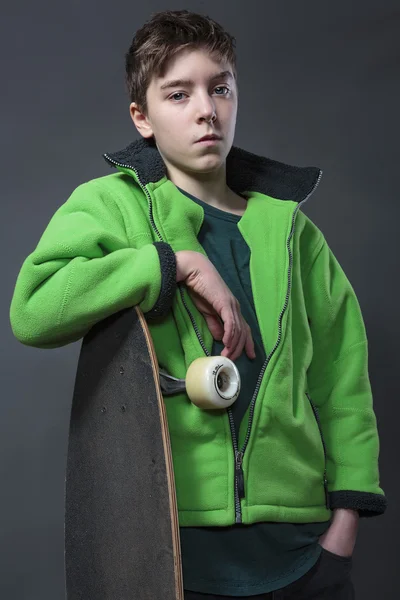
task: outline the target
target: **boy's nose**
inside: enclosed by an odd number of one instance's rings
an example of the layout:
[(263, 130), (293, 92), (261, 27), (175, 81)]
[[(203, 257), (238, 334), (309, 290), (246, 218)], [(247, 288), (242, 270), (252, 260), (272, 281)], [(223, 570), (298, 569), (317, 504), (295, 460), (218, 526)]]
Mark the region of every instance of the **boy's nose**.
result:
[(207, 103), (209, 104), (205, 103), (199, 110), (199, 119), (202, 120), (209, 122), (213, 122), (217, 117), (216, 113), (215, 108), (212, 102)]

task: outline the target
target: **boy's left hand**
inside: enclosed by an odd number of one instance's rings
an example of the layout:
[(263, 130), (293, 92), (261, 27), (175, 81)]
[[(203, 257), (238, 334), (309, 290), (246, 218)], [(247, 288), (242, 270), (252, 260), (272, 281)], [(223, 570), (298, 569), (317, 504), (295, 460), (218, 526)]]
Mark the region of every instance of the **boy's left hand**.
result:
[(358, 512), (350, 509), (334, 509), (334, 514), (332, 522), (328, 530), (323, 535), (319, 537), (319, 542), (322, 547), (333, 553), (344, 557), (348, 557), (352, 556), (357, 536), (359, 520), (359, 516)]

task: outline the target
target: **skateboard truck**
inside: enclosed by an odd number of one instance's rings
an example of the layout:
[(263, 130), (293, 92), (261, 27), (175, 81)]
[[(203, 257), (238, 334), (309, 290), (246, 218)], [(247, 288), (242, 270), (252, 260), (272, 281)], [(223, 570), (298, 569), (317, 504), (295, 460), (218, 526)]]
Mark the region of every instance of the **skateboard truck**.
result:
[(159, 374), (161, 391), (163, 395), (168, 396), (181, 393), (186, 392), (192, 403), (201, 408), (208, 409), (216, 409), (227, 408), (233, 404), (239, 395), (240, 389), (240, 375), (236, 366), (230, 359), (220, 356), (212, 356), (208, 357), (202, 357), (194, 360), (189, 367), (186, 374), (186, 379), (175, 378), (160, 368)]
[(186, 384), (185, 379), (176, 378), (170, 375), (165, 371), (160, 369), (159, 371), (161, 392), (164, 396), (168, 396), (187, 391), (186, 390)]

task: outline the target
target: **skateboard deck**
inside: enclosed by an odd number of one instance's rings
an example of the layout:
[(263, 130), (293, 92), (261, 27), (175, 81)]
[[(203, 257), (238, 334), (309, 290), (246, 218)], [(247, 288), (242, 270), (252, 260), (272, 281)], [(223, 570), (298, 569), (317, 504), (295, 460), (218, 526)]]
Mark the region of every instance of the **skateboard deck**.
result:
[(134, 307), (115, 314), (94, 326), (84, 338), (79, 359), (71, 412), (65, 484), (65, 567), (67, 600), (183, 600), (183, 591), (179, 531), (173, 469), (168, 428), (164, 402), (160, 389), (158, 365), (150, 334), (144, 316), (138, 308)]

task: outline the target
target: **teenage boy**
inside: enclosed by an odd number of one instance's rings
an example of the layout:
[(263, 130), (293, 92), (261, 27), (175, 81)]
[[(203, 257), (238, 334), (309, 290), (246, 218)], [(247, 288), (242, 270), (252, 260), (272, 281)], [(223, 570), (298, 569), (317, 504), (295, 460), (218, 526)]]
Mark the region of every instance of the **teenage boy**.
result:
[(181, 379), (192, 361), (203, 354), (221, 354), (234, 360), (241, 374), (242, 391), (232, 408), (222, 411), (204, 411), (191, 404), (184, 393), (166, 400), (176, 480), (186, 599), (193, 600), (227, 597), (352, 599), (351, 565), (359, 518), (383, 514), (387, 503), (379, 482), (378, 464), (379, 442), (367, 366), (367, 336), (356, 295), (320, 230), (300, 209), (316, 189), (321, 177), (320, 169), (292, 167), (233, 147), (238, 103), (238, 89), (234, 39), (211, 19), (185, 10), (158, 13), (136, 33), (125, 59), (132, 120), (142, 138), (120, 151), (103, 155), (116, 172), (79, 185), (54, 215), (37, 246), (21, 267), (11, 307), (11, 322), (16, 337), (25, 344), (49, 349), (81, 339), (96, 322), (122, 309), (138, 304), (148, 319), (160, 366)]

